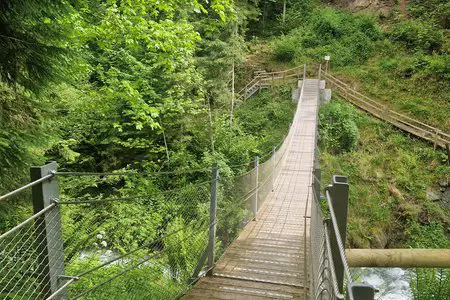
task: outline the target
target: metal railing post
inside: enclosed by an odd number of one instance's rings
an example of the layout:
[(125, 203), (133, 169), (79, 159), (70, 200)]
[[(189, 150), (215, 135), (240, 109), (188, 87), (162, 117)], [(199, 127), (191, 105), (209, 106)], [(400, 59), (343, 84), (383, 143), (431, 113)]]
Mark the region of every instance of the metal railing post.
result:
[(213, 164), (212, 168), (210, 198), (210, 214), (209, 231), (208, 248), (207, 253), (208, 251), (208, 259), (207, 263), (208, 269), (207, 275), (210, 276), (213, 274), (213, 269), (215, 257), (215, 252), (216, 230), (216, 219), (217, 203), (218, 189), (219, 169), (217, 164)]
[[(39, 268), (39, 280), (42, 284), (41, 291), (41, 298), (45, 299), (56, 292), (61, 288), (62, 284), (60, 276), (64, 275), (64, 254), (62, 234), (61, 215), (60, 206), (55, 207), (35, 220), (37, 234), (36, 239), (37, 267)], [(46, 208), (59, 199), (58, 181), (55, 176), (32, 187), (32, 199), (34, 212), (35, 214)], [(48, 175), (52, 172), (56, 172), (57, 168), (56, 162), (51, 162), (43, 166), (39, 166), (31, 167), (30, 172), (31, 180), (34, 181)], [(56, 295), (53, 299), (67, 299), (67, 291), (63, 290)]]
[(274, 146), (272, 150), (272, 193), (274, 190), (275, 172), (276, 166), (275, 157), (276, 151), (276, 147)]
[[(373, 300), (376, 291), (373, 286), (366, 284), (355, 283), (351, 283), (349, 287), (353, 295), (354, 300)], [(348, 295), (347, 298), (348, 300)]]
[(303, 77), (303, 83), (305, 81), (306, 77), (306, 64), (304, 64)]
[(216, 220), (217, 202), (218, 190), (219, 170), (218, 165), (214, 164), (212, 168), (212, 172), (210, 200), (210, 217), (209, 230), (208, 251), (207, 249), (208, 255), (208, 260), (207, 264), (208, 266), (208, 270), (207, 275), (212, 277), (213, 273), (213, 269), (215, 257), (215, 252), (216, 230)]
[(256, 218), (258, 210), (258, 201), (259, 183), (259, 158), (260, 157), (256, 156), (254, 162), (255, 171), (256, 175), (254, 176), (256, 177), (255, 182), (255, 196), (253, 197), (252, 208), (253, 216), (253, 220), (256, 220)]
[(321, 174), (321, 170), (319, 164), (319, 151), (316, 147), (315, 152), (314, 162), (313, 171), (313, 177), (314, 175), (313, 182), (313, 187), (315, 195), (320, 203), (320, 190)]
[[(349, 187), (347, 181), (347, 177), (334, 175), (332, 179), (332, 184), (325, 188), (330, 192), (332, 207), (334, 211), (341, 239), (345, 247), (346, 236), (347, 218), (349, 194)], [(340, 250), (336, 238), (336, 234), (334, 231), (333, 226), (329, 226), (331, 231), (330, 238), (331, 247), (333, 260), (338, 286), (340, 293), (343, 293), (344, 273), (344, 266), (340, 254)], [(341, 250), (345, 252), (345, 249)]]

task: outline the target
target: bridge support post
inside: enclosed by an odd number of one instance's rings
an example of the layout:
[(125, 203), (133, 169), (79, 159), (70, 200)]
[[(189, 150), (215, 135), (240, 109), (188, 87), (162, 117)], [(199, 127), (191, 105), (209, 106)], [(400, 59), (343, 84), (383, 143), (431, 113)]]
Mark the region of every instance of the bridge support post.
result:
[(304, 84), (306, 77), (306, 64), (304, 64), (303, 69), (303, 78), (302, 79)]
[[(330, 193), (332, 207), (334, 211), (341, 239), (345, 246), (346, 237), (347, 217), (348, 208), (349, 190), (347, 179), (347, 177), (334, 175), (332, 179), (332, 185), (330, 185), (326, 188)], [(336, 234), (334, 231), (333, 226), (329, 226), (331, 231), (330, 236), (330, 240), (332, 255), (339, 291), (343, 294), (344, 272), (344, 265), (340, 256), (340, 251), (336, 238)], [(340, 249), (343, 251), (346, 249)]]
[[(64, 255), (61, 222), (61, 212), (59, 206), (55, 207), (43, 215), (36, 219), (35, 224), (37, 235), (36, 240), (37, 266), (39, 269), (39, 282), (41, 282), (41, 298), (45, 299), (57, 292), (62, 286), (60, 276), (64, 275)], [(59, 199), (58, 183), (56, 177), (53, 177), (48, 180), (32, 187), (32, 194), (33, 208), (35, 214), (46, 208)], [(31, 180), (34, 181), (46, 176), (51, 172), (56, 172), (57, 168), (56, 162), (51, 162), (43, 166), (31, 167), (30, 172)], [(55, 299), (67, 299), (67, 293), (64, 289), (52, 298)]]
[(208, 246), (207, 251), (208, 255), (208, 259), (207, 263), (208, 269), (207, 275), (212, 277), (213, 273), (213, 269), (215, 257), (215, 251), (216, 229), (216, 222), (217, 200), (218, 189), (219, 171), (218, 164), (214, 164), (212, 168), (212, 173), (210, 203), (210, 212), (209, 233)]
[(252, 204), (253, 220), (256, 220), (258, 208), (258, 203), (259, 183), (259, 158), (260, 157), (256, 156), (254, 162), (255, 174), (255, 185), (254, 190), (255, 188), (255, 194), (253, 198)]
[(272, 174), (271, 178), (272, 184), (272, 193), (274, 190), (275, 173), (276, 167), (275, 155), (276, 153), (276, 147), (274, 146), (272, 150)]

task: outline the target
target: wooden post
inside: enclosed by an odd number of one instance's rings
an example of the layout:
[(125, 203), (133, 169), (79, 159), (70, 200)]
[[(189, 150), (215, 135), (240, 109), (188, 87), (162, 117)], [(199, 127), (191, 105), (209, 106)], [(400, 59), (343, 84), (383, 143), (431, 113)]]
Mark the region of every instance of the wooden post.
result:
[(216, 218), (217, 204), (218, 186), (219, 172), (218, 165), (214, 164), (212, 167), (211, 185), (210, 196), (210, 217), (209, 230), (208, 251), (207, 249), (208, 255), (208, 270), (207, 275), (212, 277), (213, 273), (213, 269), (215, 257), (215, 250), (216, 228)]
[[(41, 298), (45, 299), (59, 290), (62, 286), (60, 276), (64, 275), (64, 255), (61, 222), (61, 213), (59, 205), (55, 207), (45, 214), (36, 219), (35, 223), (37, 235), (36, 240), (36, 249), (39, 272), (39, 281), (42, 285), (41, 292)], [(50, 179), (32, 187), (32, 197), (34, 213), (38, 213), (59, 199), (58, 182), (55, 176)], [(31, 181), (36, 181), (52, 172), (56, 172), (57, 168), (56, 162), (53, 161), (43, 166), (30, 167)], [(63, 290), (52, 299), (67, 299), (67, 291)]]
[(304, 84), (306, 77), (306, 64), (304, 64), (303, 75), (303, 84)]
[(439, 129), (436, 128), (435, 131), (434, 146), (434, 150), (436, 150), (438, 144), (439, 136)]

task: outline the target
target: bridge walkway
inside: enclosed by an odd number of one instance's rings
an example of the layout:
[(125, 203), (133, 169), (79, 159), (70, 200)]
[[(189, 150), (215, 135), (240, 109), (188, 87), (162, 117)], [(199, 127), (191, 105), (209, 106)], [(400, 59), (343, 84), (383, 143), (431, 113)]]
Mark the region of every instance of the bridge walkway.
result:
[(274, 190), (268, 197), (259, 211), (257, 219), (246, 226), (238, 238), (225, 252), (221, 259), (217, 263), (212, 276), (202, 278), (183, 299), (304, 299), (306, 292), (303, 288), (305, 283), (305, 259), (304, 255), (305, 249), (309, 249), (309, 219), (303, 217), (310, 214), (307, 202), (311, 203), (312, 195), (311, 187), (316, 135), (318, 100), (318, 80), (312, 79), (307, 79), (304, 84), (291, 130), (293, 135), (282, 164), (282, 169), (275, 181)]

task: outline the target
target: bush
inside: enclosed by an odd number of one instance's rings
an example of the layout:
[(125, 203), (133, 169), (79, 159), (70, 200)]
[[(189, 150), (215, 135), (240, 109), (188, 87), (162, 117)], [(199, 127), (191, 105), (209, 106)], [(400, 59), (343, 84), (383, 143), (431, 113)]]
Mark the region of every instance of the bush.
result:
[(320, 140), (321, 146), (327, 151), (333, 153), (338, 153), (347, 152), (355, 149), (358, 141), (359, 133), (358, 128), (354, 120), (357, 117), (353, 107), (336, 101), (322, 106), (319, 113), (320, 123)]
[(279, 61), (287, 62), (292, 61), (295, 57), (300, 45), (298, 37), (295, 35), (286, 35), (288, 36), (283, 36), (275, 42), (274, 53), (275, 58)]
[(398, 23), (393, 26), (391, 31), (390, 36), (393, 41), (401, 43), (410, 48), (416, 51), (423, 51), (430, 54), (441, 49), (443, 45), (444, 41), (444, 35), (442, 30), (439, 30), (430, 24), (428, 23), (409, 20)]
[(413, 293), (414, 299), (419, 300), (447, 300), (450, 294), (450, 270), (446, 269), (415, 269), (412, 273), (412, 278), (410, 283)]
[(347, 12), (335, 10), (328, 8), (321, 8), (314, 10), (305, 24), (277, 41), (274, 45), (275, 58), (280, 61), (290, 61), (304, 57), (316, 60), (322, 60), (325, 55), (331, 55), (333, 58), (333, 65), (340, 66), (351, 64), (360, 64), (369, 58), (373, 54), (375, 41), (382, 37), (381, 32), (375, 21), (375, 19), (368, 15), (360, 15), (356, 17)]

